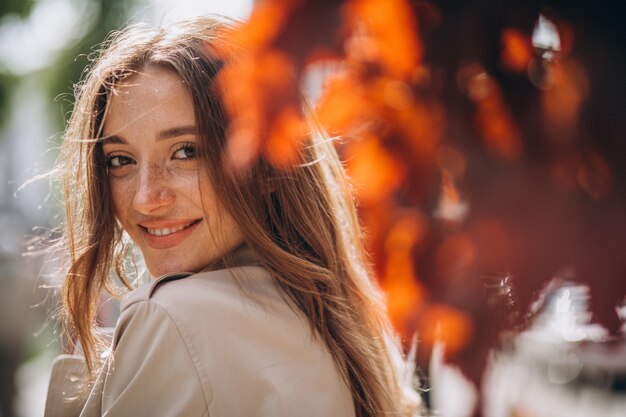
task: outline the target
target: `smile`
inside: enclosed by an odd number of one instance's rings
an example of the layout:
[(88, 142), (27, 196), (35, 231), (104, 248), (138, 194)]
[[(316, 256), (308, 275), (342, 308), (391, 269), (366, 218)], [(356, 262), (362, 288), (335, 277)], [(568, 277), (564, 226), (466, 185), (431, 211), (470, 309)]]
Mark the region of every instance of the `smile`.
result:
[(152, 249), (168, 249), (177, 246), (186, 240), (193, 232), (203, 219), (198, 219), (181, 224), (152, 224), (140, 225), (141, 230), (143, 231), (145, 241)]
[(159, 236), (166, 236), (175, 233), (184, 229), (188, 227), (194, 223), (195, 222), (190, 222), (190, 223), (183, 225), (171, 228), (164, 228), (160, 229), (152, 228), (146, 228), (147, 232), (152, 235)]

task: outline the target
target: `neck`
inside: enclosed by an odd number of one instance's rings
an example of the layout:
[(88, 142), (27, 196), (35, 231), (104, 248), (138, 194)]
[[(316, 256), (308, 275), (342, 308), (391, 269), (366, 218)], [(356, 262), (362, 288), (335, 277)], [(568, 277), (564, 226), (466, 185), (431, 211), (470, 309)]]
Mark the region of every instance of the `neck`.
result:
[(233, 267), (250, 266), (260, 265), (257, 257), (245, 241), (225, 254), (219, 257), (201, 270), (204, 271), (209, 271), (229, 268)]

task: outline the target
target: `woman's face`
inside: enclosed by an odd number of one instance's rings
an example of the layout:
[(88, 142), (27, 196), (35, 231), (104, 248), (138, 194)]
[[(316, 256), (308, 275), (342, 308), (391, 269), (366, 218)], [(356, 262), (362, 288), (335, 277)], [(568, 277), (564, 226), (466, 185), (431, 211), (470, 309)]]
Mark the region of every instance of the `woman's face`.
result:
[(199, 144), (192, 97), (175, 71), (153, 67), (146, 67), (117, 86), (111, 95), (109, 107), (104, 124), (103, 152), (106, 159), (115, 215), (125, 230), (141, 250), (149, 271), (154, 277), (173, 272), (196, 272), (243, 241), (241, 232), (231, 214), (218, 209), (217, 197), (197, 152)]

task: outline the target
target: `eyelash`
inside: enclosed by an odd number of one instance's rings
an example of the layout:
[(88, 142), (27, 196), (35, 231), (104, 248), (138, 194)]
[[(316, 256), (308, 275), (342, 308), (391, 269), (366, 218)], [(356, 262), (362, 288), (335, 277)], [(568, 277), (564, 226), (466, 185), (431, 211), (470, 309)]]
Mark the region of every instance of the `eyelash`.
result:
[[(196, 144), (189, 142), (191, 143), (184, 143), (177, 146), (173, 153), (172, 158), (174, 160), (190, 160), (195, 159), (196, 155)], [(106, 157), (106, 167), (109, 169), (115, 169), (128, 165), (135, 163), (130, 157), (123, 155), (117, 155), (113, 154)], [(126, 162), (119, 165), (113, 165), (113, 161), (117, 158), (123, 159)], [(186, 151), (185, 152), (185, 158), (175, 158), (174, 156), (182, 150)], [(190, 156), (187, 155), (187, 151), (192, 151)]]
[[(114, 169), (121, 168), (126, 165), (132, 164), (134, 161), (130, 158), (124, 155), (108, 155), (106, 159), (106, 167), (109, 169)], [(113, 165), (113, 161), (117, 158), (118, 158), (126, 160), (128, 162), (118, 165)]]
[(188, 151), (189, 149), (192, 153), (193, 154), (191, 156), (187, 156), (185, 151), (185, 158), (177, 158), (180, 159), (194, 159), (196, 156), (196, 146), (194, 143), (188, 142), (190, 143), (186, 143), (180, 144), (174, 152), (174, 155), (182, 150)]

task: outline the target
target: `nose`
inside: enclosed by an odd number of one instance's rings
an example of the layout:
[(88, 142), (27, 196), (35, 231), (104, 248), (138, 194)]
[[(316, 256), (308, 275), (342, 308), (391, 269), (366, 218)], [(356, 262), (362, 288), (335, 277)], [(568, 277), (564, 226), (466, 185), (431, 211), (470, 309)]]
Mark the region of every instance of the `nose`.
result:
[(140, 168), (137, 174), (138, 175), (135, 192), (133, 199), (133, 208), (137, 211), (143, 214), (158, 214), (172, 205), (175, 199), (175, 190), (170, 186), (168, 175), (164, 168), (156, 165), (147, 165)]

